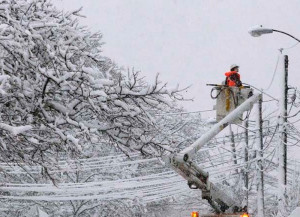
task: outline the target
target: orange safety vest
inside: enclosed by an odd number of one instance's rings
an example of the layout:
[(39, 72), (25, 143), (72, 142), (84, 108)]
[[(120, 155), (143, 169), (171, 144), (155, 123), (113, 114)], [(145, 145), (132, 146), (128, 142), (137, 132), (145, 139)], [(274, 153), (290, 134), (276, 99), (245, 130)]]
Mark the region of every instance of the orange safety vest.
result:
[(236, 82), (239, 81), (240, 81), (240, 74), (236, 71), (230, 71), (225, 73), (227, 83), (226, 84), (226, 85), (231, 86), (236, 86)]

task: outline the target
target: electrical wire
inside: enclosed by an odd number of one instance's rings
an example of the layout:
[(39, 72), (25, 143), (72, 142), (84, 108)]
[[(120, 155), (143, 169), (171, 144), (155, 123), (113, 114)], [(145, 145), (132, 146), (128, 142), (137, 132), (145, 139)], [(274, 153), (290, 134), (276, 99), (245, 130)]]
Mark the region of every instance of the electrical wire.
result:
[(264, 94), (269, 97), (277, 101), (279, 101), (279, 100), (267, 93), (259, 89), (252, 85), (246, 83), (242, 83), (245, 84), (255, 89), (263, 94)]
[(291, 49), (295, 47), (300, 43), (298, 41), (297, 43), (289, 47), (285, 48), (280, 48), (283, 50), (287, 50)]
[(281, 54), (278, 54), (277, 61), (276, 62), (275, 71), (274, 69), (273, 75), (271, 81), (269, 85), (265, 90), (269, 90), (269, 89), (272, 85), (276, 74), (279, 61)]
[[(231, 171), (235, 171), (238, 169), (244, 169), (246, 165), (252, 173), (256, 171), (252, 168), (257, 159), (253, 158), (247, 162), (243, 162), (244, 157), (242, 148), (240, 144), (245, 138), (238, 135), (244, 135), (244, 133), (237, 133), (235, 136), (235, 142), (237, 143), (235, 152), (224, 147), (224, 138), (228, 139), (230, 137), (226, 136), (217, 138), (213, 143), (221, 145), (205, 150), (201, 150), (202, 153), (208, 152), (209, 158), (200, 162), (204, 169), (208, 169), (213, 179), (218, 180), (215, 182), (231, 179), (235, 179), (242, 171), (239, 173), (231, 173)], [(125, 183), (143, 179), (146, 182), (140, 183), (141, 192), (145, 195), (145, 201), (150, 202), (159, 201), (177, 195), (181, 195), (187, 190), (182, 186), (186, 186), (185, 182), (178, 175), (173, 172), (167, 171), (161, 172), (156, 168), (159, 172), (151, 176), (142, 176), (129, 179), (114, 180), (114, 189), (116, 184), (122, 181)], [(96, 169), (110, 169), (120, 167), (120, 172), (125, 166), (146, 165), (155, 160), (150, 159), (146, 160), (134, 159), (128, 162), (124, 161), (126, 159), (119, 155), (116, 163), (109, 162), (114, 159), (115, 155), (102, 158), (79, 160), (82, 171), (87, 171), (91, 168)], [(276, 146), (272, 146), (274, 136), (278, 134), (277, 132), (278, 124), (273, 126), (263, 127), (271, 131), (264, 136), (272, 136), (264, 148), (266, 154), (263, 159), (267, 161), (269, 165), (265, 165), (264, 171), (268, 171), (274, 167), (273, 159), (275, 154)], [(91, 187), (93, 183), (65, 183), (66, 185), (74, 187), (78, 186), (80, 187), (80, 193), (73, 192), (66, 195), (55, 195), (54, 191), (52, 196), (50, 194), (51, 200), (63, 198), (70, 200), (76, 195), (81, 199), (91, 199), (102, 198), (97, 195), (87, 195), (87, 191), (83, 189), (86, 187)], [(34, 196), (30, 198), (26, 195), (16, 197), (12, 195), (10, 199), (31, 199), (36, 197)], [(291, 136), (295, 135), (300, 136), (300, 132), (295, 128), (291, 128)], [(130, 196), (136, 195), (131, 188), (131, 190), (126, 190), (121, 194), (132, 195)], [(236, 154), (237, 158), (238, 164), (232, 165), (233, 161), (232, 154)], [(256, 137), (254, 129), (254, 134), (249, 136), (249, 143), (255, 140)], [(221, 179), (217, 179), (217, 175), (222, 175), (229, 172), (230, 174)], [(158, 177), (161, 179), (167, 179), (157, 182), (152, 182), (153, 179), (158, 179)], [(20, 184), (19, 187), (28, 188), (28, 184)], [(106, 198), (115, 197), (115, 194), (106, 195)], [(32, 187), (36, 188), (41, 184), (32, 184)], [(141, 168), (134, 170), (139, 172), (143, 170)], [(152, 174), (155, 170), (147, 170)], [(42, 194), (38, 199), (44, 198)], [(223, 150), (225, 152), (220, 152), (219, 148)], [(255, 150), (248, 149), (249, 153), (250, 152)], [(171, 114), (172, 115), (182, 114), (183, 113)], [(214, 152), (218, 149), (219, 153)], [(70, 172), (78, 171), (76, 169)], [(293, 127), (292, 123), (288, 123)], [(300, 141), (295, 137), (296, 141)], [(213, 161), (213, 165), (209, 164)], [(217, 141), (223, 139), (223, 141)], [(60, 163), (64, 163), (62, 160)], [(13, 188), (17, 191), (17, 188)], [(75, 161), (72, 163), (76, 164)]]
[(196, 113), (202, 113), (206, 112), (215, 111), (214, 109), (206, 109), (208, 110), (204, 110), (189, 112), (185, 112), (171, 113), (165, 113), (153, 114), (156, 116), (175, 115), (191, 114)]

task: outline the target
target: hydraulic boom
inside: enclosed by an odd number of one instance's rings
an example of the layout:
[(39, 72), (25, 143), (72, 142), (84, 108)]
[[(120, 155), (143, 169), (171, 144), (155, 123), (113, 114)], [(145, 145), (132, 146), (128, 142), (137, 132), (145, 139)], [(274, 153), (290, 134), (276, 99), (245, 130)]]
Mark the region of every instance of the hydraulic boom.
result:
[(232, 213), (245, 211), (239, 202), (233, 194), (229, 190), (222, 188), (222, 189), (210, 182), (209, 178), (209, 174), (191, 161), (199, 149), (202, 147), (213, 138), (227, 126), (235, 121), (244, 112), (248, 110), (260, 99), (261, 95), (259, 94), (254, 94), (234, 110), (230, 113), (218, 123), (213, 126), (208, 132), (203, 135), (190, 146), (184, 149), (178, 153), (174, 153), (168, 156), (167, 161), (175, 171), (188, 181), (189, 187), (193, 189), (200, 189), (202, 192), (202, 198), (207, 200), (214, 210), (218, 213), (232, 212)]

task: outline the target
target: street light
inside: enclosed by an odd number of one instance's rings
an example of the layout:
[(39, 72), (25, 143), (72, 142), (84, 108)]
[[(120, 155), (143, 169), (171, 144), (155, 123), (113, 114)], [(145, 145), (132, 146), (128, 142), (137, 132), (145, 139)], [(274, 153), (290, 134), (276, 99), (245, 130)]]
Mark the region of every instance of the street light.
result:
[(273, 33), (273, 29), (265, 28), (261, 25), (259, 26), (255, 26), (250, 28), (248, 32), (249, 32), (250, 35), (254, 37), (258, 37), (264, 34)]
[(300, 42), (300, 40), (293, 36), (285, 32), (273, 29), (263, 27), (262, 25), (258, 25), (260, 26), (255, 26), (249, 29), (249, 31), (248, 31), (250, 35), (254, 37), (258, 37), (264, 34), (267, 34), (275, 32), (281, 33), (287, 35), (292, 38), (299, 42)]

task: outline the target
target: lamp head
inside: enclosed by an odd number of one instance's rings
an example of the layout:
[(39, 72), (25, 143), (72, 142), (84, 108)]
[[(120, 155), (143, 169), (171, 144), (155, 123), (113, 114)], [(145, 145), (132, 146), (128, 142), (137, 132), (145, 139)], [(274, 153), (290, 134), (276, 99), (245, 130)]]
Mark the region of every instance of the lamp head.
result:
[(258, 37), (264, 34), (266, 34), (273, 33), (273, 29), (265, 28), (261, 25), (257, 26), (255, 26), (250, 28), (248, 32), (249, 32), (250, 35), (254, 37)]

